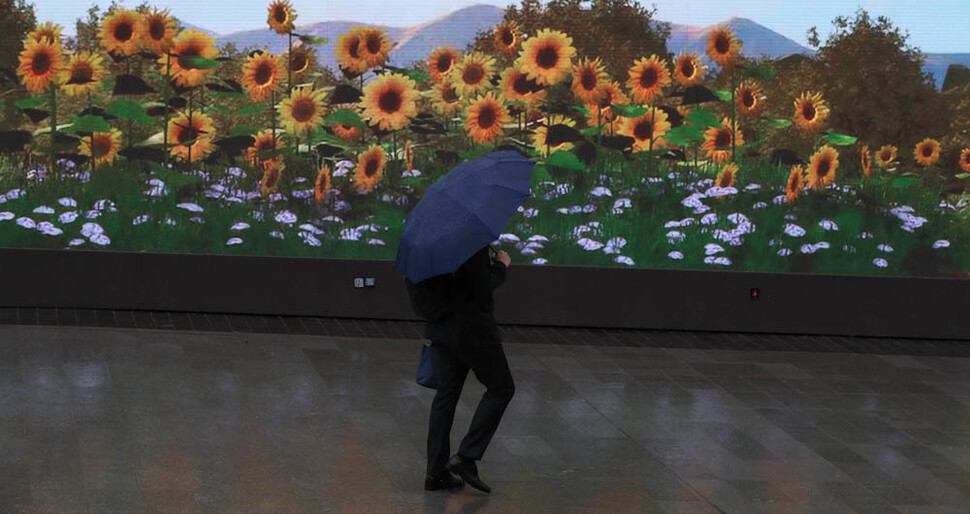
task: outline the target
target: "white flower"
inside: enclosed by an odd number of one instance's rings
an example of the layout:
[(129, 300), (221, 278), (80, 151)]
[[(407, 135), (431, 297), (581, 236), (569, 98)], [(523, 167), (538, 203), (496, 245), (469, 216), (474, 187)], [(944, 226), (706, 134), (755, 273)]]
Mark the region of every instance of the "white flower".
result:
[(88, 219), (94, 219), (100, 217), (102, 214), (102, 212), (98, 210), (90, 210), (85, 213), (85, 218)]
[(569, 208), (569, 212), (573, 214), (583, 212), (583, 207), (576, 205)]
[(931, 246), (935, 249), (943, 248), (947, 248), (950, 247), (950, 242), (947, 240), (938, 240)]
[(703, 225), (712, 225), (718, 222), (718, 217), (716, 213), (708, 213), (703, 216), (699, 222)]
[(340, 235), (340, 239), (344, 240), (355, 241), (360, 240), (361, 234), (357, 229), (351, 229), (349, 228), (341, 230)]
[(246, 175), (245, 171), (240, 168), (236, 167), (230, 167), (232, 168), (228, 168), (227, 173), (231, 176), (242, 178), (246, 177)]
[(529, 242), (537, 242), (541, 243), (548, 242), (549, 240), (546, 236), (540, 235), (533, 235), (526, 240)]
[(687, 237), (683, 232), (677, 230), (667, 232), (667, 237), (670, 244), (673, 244), (681, 242)]
[(0, 221), (7, 221), (15, 218), (16, 217), (14, 213), (7, 211), (3, 211), (5, 212), (0, 212)]
[(315, 191), (312, 189), (308, 189), (306, 190), (297, 190), (292, 192), (292, 197), (297, 198), (308, 198), (314, 195)]
[(708, 256), (710, 257), (705, 257), (704, 262), (705, 264), (714, 265), (718, 265), (727, 266), (731, 265), (731, 261), (726, 257), (718, 257)]
[(278, 202), (284, 200), (286, 197), (281, 193), (277, 192), (273, 192), (268, 195), (268, 199), (272, 202)]
[(308, 246), (318, 247), (322, 244), (318, 238), (317, 238), (311, 233), (307, 231), (300, 231), (298, 234), (303, 240), (305, 244), (310, 245)]
[(848, 253), (857, 253), (857, 249), (853, 246), (847, 244), (842, 246), (843, 251), (847, 252)]
[(789, 249), (787, 248), (783, 248), (778, 250), (777, 255), (785, 257), (786, 256), (790, 256), (793, 252)]
[(760, 185), (755, 183), (751, 183), (746, 186), (744, 190), (747, 191), (755, 191), (760, 189), (761, 187)]
[(894, 251), (893, 247), (886, 244), (881, 244), (877, 246), (878, 251), (879, 250), (888, 253), (890, 253)]
[(532, 261), (532, 264), (537, 265), (543, 265), (548, 263), (547, 259), (541, 258), (537, 258)]
[(202, 207), (194, 203), (180, 203), (176, 207), (193, 212), (203, 212), (204, 210)]
[(73, 239), (68, 243), (70, 247), (71, 246), (78, 246), (83, 244), (87, 241), (83, 239)]
[(205, 220), (202, 218), (198, 216), (194, 216), (188, 219), (190, 220), (188, 221), (199, 224), (204, 224)]
[(88, 222), (83, 225), (81, 231), (82, 235), (89, 238), (94, 235), (104, 233), (104, 229), (99, 224), (92, 222)]
[(16, 199), (24, 195), (25, 191), (19, 188), (15, 188), (7, 192), (5, 196), (7, 200), (11, 200)]
[(285, 224), (294, 224), (297, 220), (297, 216), (293, 213), (287, 210), (285, 210), (276, 214), (274, 218), (277, 222)]
[(724, 248), (717, 244), (711, 243), (705, 245), (705, 255), (711, 256), (724, 251)]
[(619, 198), (614, 203), (614, 208), (632, 208), (632, 204), (631, 199), (627, 198)]
[(858, 237), (865, 240), (868, 239), (872, 239), (874, 238), (873, 234), (865, 231), (860, 233)]
[(631, 258), (624, 256), (617, 256), (614, 260), (616, 263), (623, 264), (630, 266), (634, 266), (635, 262)]
[(324, 222), (329, 222), (339, 224), (343, 224), (344, 222), (340, 217), (330, 215), (320, 219)]
[(355, 164), (351, 161), (347, 160), (341, 160), (334, 166), (338, 169), (351, 169), (355, 168)]
[(285, 239), (285, 235), (281, 232), (277, 230), (274, 230), (269, 233), (270, 236), (274, 238), (282, 240), (283, 239)]
[(596, 211), (596, 206), (591, 204), (584, 206), (582, 210), (583, 210), (584, 213), (592, 213)]
[(744, 214), (740, 213), (733, 213), (728, 215), (728, 219), (733, 223), (740, 225), (741, 224), (750, 224), (749, 220)]
[(45, 205), (41, 205), (34, 209), (32, 213), (43, 214), (51, 214), (56, 213), (54, 209), (50, 207)]
[(386, 244), (383, 240), (374, 238), (370, 238), (367, 242), (368, 245), (379, 246), (386, 246)]
[(177, 222), (174, 220), (170, 218), (166, 218), (163, 222), (167, 225), (173, 226), (177, 225)]
[(721, 187), (717, 186), (708, 189), (705, 193), (707, 197), (721, 197), (725, 196), (734, 195), (738, 193), (737, 189), (733, 187)]
[(882, 258), (877, 258), (872, 261), (874, 265), (878, 267), (885, 268), (888, 266), (888, 261)]
[(604, 244), (598, 241), (592, 240), (588, 238), (581, 238), (577, 243), (578, 245), (583, 247), (587, 251), (595, 251), (600, 249), (604, 247)]
[(103, 246), (109, 245), (111, 242), (110, 238), (106, 235), (102, 233), (93, 234), (89, 239), (92, 242), (98, 245)]
[(668, 253), (668, 258), (675, 260), (680, 260), (684, 259), (684, 256), (682, 252), (678, 251), (672, 251)]
[(525, 247), (520, 250), (521, 255), (535, 255), (537, 254), (536, 250), (530, 247)]
[(503, 243), (515, 243), (520, 241), (519, 237), (513, 234), (505, 233), (500, 235), (498, 240)]
[(765, 202), (755, 202), (757, 203), (753, 204), (752, 208), (756, 210), (765, 208), (769, 205)]
[(108, 199), (103, 199), (96, 201), (93, 207), (96, 210), (107, 210), (110, 212), (116, 212), (117, 210), (114, 202)]
[(627, 242), (626, 238), (620, 237), (614, 237), (607, 241), (607, 245), (612, 246), (616, 248), (622, 248), (626, 246)]
[(839, 229), (836, 223), (832, 221), (827, 219), (822, 219), (818, 225), (827, 231), (838, 231)]
[(523, 216), (527, 218), (531, 218), (537, 216), (539, 213), (538, 209), (534, 208), (530, 208), (522, 211)]
[(238, 231), (245, 230), (250, 228), (250, 224), (243, 222), (235, 222), (230, 228), (230, 230), (234, 231)]
[(707, 197), (701, 193), (694, 193), (680, 202), (685, 207), (692, 208), (696, 208), (702, 206), (703, 204), (700, 199)]
[(664, 226), (664, 228), (673, 228), (680, 227), (681, 225), (680, 221), (674, 220), (670, 220), (672, 221), (667, 221)]
[(311, 224), (306, 223), (299, 226), (300, 229), (304, 230), (314, 235), (319, 235), (325, 232)]
[(16, 220), (16, 224), (25, 228), (32, 229), (36, 228), (36, 222), (30, 218), (26, 217), (21, 217)]
[(422, 175), (421, 171), (414, 169), (416, 170), (407, 170), (402, 173), (402, 177), (418, 177)]
[(772, 204), (779, 205), (787, 203), (787, 196), (785, 195), (777, 195), (779, 196), (775, 196), (772, 200)]
[(228, 246), (241, 244), (243, 243), (243, 239), (236, 237), (234, 237), (227, 240), (226, 245)]
[(570, 212), (569, 208), (563, 207), (561, 208), (556, 209), (556, 212), (563, 214), (570, 214)]
[(609, 189), (605, 187), (600, 186), (593, 189), (590, 193), (591, 196), (596, 197), (608, 196), (612, 197), (612, 193)]
[(806, 233), (805, 229), (797, 225), (790, 223), (785, 225), (784, 231), (788, 235), (794, 237), (803, 237)]
[(133, 219), (132, 223), (133, 227), (135, 225), (139, 225), (148, 221), (149, 217), (148, 215), (144, 214)]

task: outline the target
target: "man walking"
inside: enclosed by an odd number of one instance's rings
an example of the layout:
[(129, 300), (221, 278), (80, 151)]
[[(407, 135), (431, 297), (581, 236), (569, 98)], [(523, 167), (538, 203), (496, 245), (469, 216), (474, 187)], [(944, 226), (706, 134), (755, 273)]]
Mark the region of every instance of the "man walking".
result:
[[(427, 323), (425, 337), (431, 340), (438, 353), (436, 373), (439, 386), (431, 407), (428, 440), (428, 460), (425, 490), (459, 488), (463, 481), (486, 493), (492, 490), (479, 478), (476, 461), (481, 459), (514, 393), (514, 384), (493, 314), (494, 303), (492, 291), (504, 282), (510, 265), (510, 258), (504, 250), (497, 252), (493, 261), (486, 246), (469, 258), (452, 276), (449, 290), (451, 314)], [(457, 405), (469, 368), (486, 389), (474, 415), (468, 432), (463, 439), (456, 454), (450, 457), (450, 433)]]

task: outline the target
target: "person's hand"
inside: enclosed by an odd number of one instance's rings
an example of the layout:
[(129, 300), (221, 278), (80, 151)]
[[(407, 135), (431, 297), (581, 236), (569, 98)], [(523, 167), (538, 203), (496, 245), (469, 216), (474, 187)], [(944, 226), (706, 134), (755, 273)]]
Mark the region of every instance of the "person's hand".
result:
[(503, 250), (499, 250), (495, 256), (495, 260), (504, 264), (506, 268), (510, 267), (511, 260), (509, 254)]

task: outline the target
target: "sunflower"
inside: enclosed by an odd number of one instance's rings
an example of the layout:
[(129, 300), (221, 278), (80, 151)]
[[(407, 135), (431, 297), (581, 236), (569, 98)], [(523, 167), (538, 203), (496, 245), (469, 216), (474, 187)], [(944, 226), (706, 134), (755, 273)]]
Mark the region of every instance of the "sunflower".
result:
[(278, 133), (274, 136), (273, 130), (263, 130), (254, 137), (254, 144), (246, 149), (246, 156), (248, 161), (255, 167), (267, 168), (276, 162), (282, 161), (282, 155), (273, 156), (273, 151), (284, 148), (285, 145)]
[(703, 81), (703, 76), (707, 68), (696, 52), (682, 52), (677, 57), (675, 61), (674, 72), (674, 79), (679, 83), (685, 86), (700, 85)]
[(510, 121), (508, 111), (499, 100), (490, 93), (486, 95), (478, 97), (468, 108), (465, 126), (470, 136), (475, 143), (488, 143), (494, 141), (503, 134), (502, 126)]
[(362, 134), (362, 131), (356, 127), (348, 127), (338, 123), (331, 126), (331, 127), (337, 137), (346, 142), (352, 143), (358, 141)]
[(528, 39), (522, 44), (522, 49), (516, 62), (516, 66), (526, 72), (529, 78), (533, 79), (540, 85), (553, 85), (562, 80), (572, 67), (572, 60), (575, 55), (576, 51), (572, 44), (572, 39), (562, 32), (548, 29), (541, 29), (535, 36)]
[(59, 81), (63, 84), (63, 88), (68, 96), (79, 96), (97, 91), (104, 76), (105, 71), (102, 57), (86, 51), (72, 55), (66, 67), (60, 74)]
[(816, 189), (821, 189), (826, 187), (834, 182), (839, 164), (838, 157), (838, 151), (829, 145), (825, 145), (820, 148), (811, 158), (808, 171), (807, 186)]
[(820, 93), (805, 92), (794, 103), (795, 110), (794, 115), (794, 124), (806, 132), (813, 133), (819, 132), (829, 116), (829, 108)]
[(138, 51), (142, 39), (143, 15), (135, 11), (124, 9), (117, 9), (103, 19), (100, 31), (101, 44), (107, 52), (119, 55), (131, 55)]
[(752, 118), (758, 118), (763, 111), (765, 106), (765, 96), (760, 87), (755, 81), (747, 80), (740, 84), (735, 91), (735, 98), (736, 108), (738, 112)]
[(204, 83), (207, 75), (215, 71), (211, 69), (199, 69), (183, 66), (180, 57), (201, 57), (214, 60), (219, 55), (219, 51), (215, 48), (215, 41), (211, 36), (196, 30), (183, 30), (172, 42), (171, 54), (175, 57), (169, 61), (165, 56), (160, 57), (158, 61), (163, 68), (170, 63), (170, 74), (178, 86), (189, 87), (200, 85)]
[(489, 85), (491, 77), (495, 72), (495, 62), (494, 58), (481, 53), (476, 52), (467, 54), (455, 65), (454, 74), (454, 84), (460, 96), (464, 98), (474, 98), (476, 94)]
[(970, 148), (964, 148), (960, 155), (959, 161), (959, 165), (962, 171), (966, 172), (970, 172)]
[(507, 21), (495, 27), (493, 38), (495, 48), (503, 54), (509, 57), (514, 56), (519, 49), (522, 39), (522, 35), (519, 29), (518, 24), (514, 21)]
[(365, 152), (359, 155), (353, 178), (354, 185), (359, 192), (366, 192), (373, 191), (382, 178), (385, 164), (385, 153), (381, 146), (377, 145), (371, 145)]
[(185, 161), (193, 162), (201, 159), (213, 150), (214, 124), (212, 118), (205, 114), (197, 112), (191, 113), (191, 121), (188, 113), (182, 112), (168, 122), (168, 140), (176, 145), (171, 150), (171, 154)]
[(36, 26), (33, 30), (29, 32), (26, 39), (41, 42), (51, 43), (59, 46), (62, 42), (61, 36), (62, 26), (47, 21), (46, 23)]
[(740, 146), (744, 144), (743, 134), (740, 129), (737, 129), (736, 139), (732, 134), (730, 119), (724, 118), (720, 127), (714, 127), (708, 128), (705, 132), (705, 140), (702, 146), (706, 156), (712, 160), (715, 164), (719, 164), (731, 158), (732, 154), (732, 146)]
[(531, 105), (546, 97), (547, 91), (534, 80), (529, 78), (527, 73), (515, 66), (511, 66), (502, 72), (499, 85), (500, 91), (500, 98), (506, 101), (521, 101)]
[(319, 171), (315, 183), (315, 198), (317, 205), (322, 204), (325, 200), (328, 192), (331, 188), (331, 171), (328, 166), (324, 164)]
[(273, 56), (268, 52), (257, 52), (249, 55), (242, 67), (242, 83), (252, 101), (260, 101), (268, 97), (280, 80), (283, 71), (279, 56)]
[(143, 18), (143, 26), (141, 32), (143, 40), (143, 46), (149, 51), (157, 55), (164, 55), (171, 50), (173, 42), (178, 30), (175, 19), (170, 14), (168, 10), (159, 11), (157, 8), (146, 13)]
[[(545, 123), (535, 129), (531, 138), (534, 148), (546, 153), (547, 145), (547, 137), (548, 129)], [(550, 127), (554, 125), (561, 124), (571, 127), (575, 127), (575, 121), (563, 115), (551, 115), (548, 120), (548, 126)], [(559, 150), (569, 150), (573, 148), (573, 144), (569, 142), (564, 142), (548, 148), (550, 153)]]
[(457, 90), (450, 80), (445, 80), (435, 85), (432, 94), (432, 105), (435, 111), (441, 114), (446, 115), (453, 114), (461, 110), (462, 106)]
[(287, 34), (292, 32), (294, 28), (294, 22), (298, 16), (292, 6), (289, 0), (273, 0), (268, 6), (268, 14), (267, 21), (270, 28), (279, 34)]
[(19, 65), (17, 72), (29, 92), (40, 92), (58, 79), (63, 66), (62, 54), (60, 46), (53, 43), (27, 39), (24, 49), (19, 55)]
[(861, 146), (860, 152), (862, 171), (864, 175), (868, 178), (872, 178), (872, 164), (869, 146), (865, 144)]
[(337, 60), (340, 66), (350, 72), (360, 74), (366, 72), (369, 67), (367, 61), (364, 57), (364, 52), (361, 47), (364, 27), (356, 26), (349, 31), (339, 36), (337, 42), (335, 49)]
[(405, 156), (406, 170), (414, 170), (414, 165), (413, 156), (414, 158), (413, 148), (410, 141), (406, 141), (404, 149)]
[(715, 180), (715, 186), (722, 188), (728, 188), (733, 187), (739, 170), (737, 164), (733, 163), (727, 163), (718, 174)]
[[(113, 129), (109, 132), (94, 132), (91, 136), (82, 138), (79, 147), (79, 153), (93, 158), (96, 165), (108, 162), (114, 161), (121, 149), (122, 143), (122, 134), (118, 129)], [(93, 157), (92, 154), (92, 146), (93, 148)]]
[(801, 165), (794, 165), (788, 178), (786, 186), (786, 198), (788, 203), (793, 203), (797, 198), (799, 193), (804, 187), (804, 167)]
[(306, 71), (316, 62), (316, 58), (314, 48), (308, 45), (302, 45), (295, 48), (290, 52), (284, 55), (281, 60), (289, 63), (290, 70), (293, 75), (297, 75)]
[(670, 85), (671, 81), (670, 73), (664, 61), (655, 55), (648, 58), (641, 58), (628, 70), (629, 78), (626, 85), (631, 91), (634, 99), (641, 102), (650, 102), (656, 97), (661, 96), (663, 87)]
[(596, 126), (600, 125), (610, 126), (614, 131), (619, 129), (622, 124), (622, 118), (612, 111), (610, 105), (625, 105), (629, 103), (629, 98), (615, 82), (611, 81), (607, 81), (602, 84), (598, 103), (590, 104), (586, 104), (585, 108), (589, 111), (587, 122), (588, 126)]
[(914, 156), (917, 163), (922, 166), (930, 166), (936, 163), (939, 159), (941, 151), (941, 145), (936, 139), (928, 138), (917, 144), (914, 150)]
[(426, 63), (426, 67), (432, 79), (435, 83), (439, 83), (452, 72), (461, 57), (458, 51), (448, 46), (443, 46), (435, 49), (428, 58)]
[(292, 90), (289, 97), (285, 98), (279, 105), (282, 120), (282, 124), (288, 132), (298, 136), (303, 135), (320, 125), (326, 110), (325, 99), (325, 92), (321, 90), (314, 90), (310, 87), (299, 87)]
[(365, 27), (361, 29), (360, 44), (361, 55), (366, 63), (368, 68), (374, 68), (384, 65), (389, 59), (389, 53), (392, 49), (391, 40), (384, 29), (376, 27)]
[(378, 126), (382, 130), (398, 130), (410, 123), (409, 117), (417, 116), (416, 101), (419, 95), (414, 82), (411, 78), (400, 74), (384, 74), (377, 80), (373, 81), (365, 86), (360, 104), (363, 109), (363, 116), (370, 119), (369, 124)]
[(724, 25), (716, 28), (709, 33), (707, 41), (707, 55), (723, 68), (730, 68), (737, 62), (742, 44), (738, 38), (730, 25)]
[(667, 113), (661, 110), (656, 110), (652, 109), (646, 114), (636, 118), (623, 118), (621, 122), (619, 133), (634, 138), (635, 142), (633, 148), (635, 152), (642, 151), (647, 151), (651, 149), (651, 141), (652, 139), (654, 149), (667, 143), (660, 137), (664, 134), (671, 128)]
[(597, 102), (600, 94), (600, 86), (608, 77), (604, 70), (603, 64), (600, 59), (591, 60), (585, 59), (573, 68), (573, 78), (572, 89), (576, 97), (585, 103), (593, 103)]
[(260, 182), (260, 189), (263, 195), (267, 195), (274, 191), (279, 184), (282, 178), (283, 166), (282, 162), (278, 162), (274, 161), (264, 168), (263, 175)]
[(893, 165), (897, 158), (898, 148), (892, 145), (883, 145), (876, 153), (876, 163), (883, 169), (887, 169)]

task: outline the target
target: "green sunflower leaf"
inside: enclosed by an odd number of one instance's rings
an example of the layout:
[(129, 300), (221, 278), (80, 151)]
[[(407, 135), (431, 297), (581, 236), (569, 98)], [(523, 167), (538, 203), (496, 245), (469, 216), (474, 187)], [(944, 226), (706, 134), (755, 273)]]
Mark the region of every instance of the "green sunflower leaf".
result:
[(777, 71), (771, 68), (759, 67), (742, 67), (741, 72), (744, 76), (761, 80), (770, 80), (777, 76)]
[(824, 137), (825, 141), (832, 144), (839, 146), (846, 146), (854, 144), (857, 142), (858, 138), (854, 136), (844, 134), (834, 133), (826, 133)]
[(963, 179), (970, 178), (970, 173), (961, 173), (954, 176), (959, 179)]
[(141, 104), (134, 100), (124, 98), (115, 101), (104, 111), (121, 119), (133, 121), (143, 124), (148, 124), (154, 121), (147, 113), (145, 109)]
[(338, 124), (348, 127), (355, 127), (366, 131), (368, 127), (357, 112), (347, 109), (340, 109), (328, 115), (324, 120), (324, 124), (330, 126)]
[(720, 121), (714, 113), (703, 109), (697, 109), (686, 116), (685, 121), (690, 123), (699, 129), (710, 127), (717, 127), (721, 125)]
[(732, 96), (731, 92), (723, 90), (712, 90), (712, 92), (717, 98), (723, 102), (730, 103), (732, 100)]
[[(754, 141), (733, 148), (737, 151), (744, 150), (756, 147), (764, 143), (764, 139), (761, 139)], [(729, 146), (725, 147), (718, 147), (714, 149), (717, 151), (731, 151), (732, 147)]]
[(303, 44), (313, 46), (321, 46), (329, 44), (330, 40), (322, 37), (310, 35), (299, 35), (298, 37)]
[(780, 118), (765, 118), (764, 121), (767, 127), (772, 128), (781, 129), (789, 127), (792, 125), (792, 121), (788, 119)]
[(103, 117), (92, 115), (86, 115), (82, 117), (74, 117), (71, 126), (64, 129), (65, 132), (111, 132), (111, 127)]
[(697, 126), (689, 125), (681, 125), (667, 131), (662, 137), (669, 142), (678, 145), (685, 146), (692, 142), (696, 142), (703, 141), (705, 138), (703, 133)]
[(644, 107), (627, 104), (625, 105), (610, 105), (612, 111), (623, 117), (634, 118), (645, 115), (648, 111), (648, 109)]
[(238, 136), (252, 136), (258, 133), (260, 130), (259, 128), (249, 125), (239, 125), (232, 128), (229, 133), (229, 137)]
[(220, 64), (217, 60), (205, 58), (200, 56), (193, 56), (190, 55), (186, 56), (177, 56), (179, 66), (185, 69), (201, 69), (205, 70), (218, 68)]
[(577, 156), (571, 152), (563, 150), (558, 150), (550, 155), (546, 162), (547, 166), (553, 166), (578, 171), (587, 171), (587, 168)]
[(31, 98), (23, 99), (15, 101), (14, 104), (17, 108), (24, 109), (35, 108), (46, 103), (48, 99), (46, 96), (36, 96)]
[(266, 112), (269, 108), (267, 104), (259, 103), (254, 103), (237, 110), (236, 114), (242, 115), (244, 116), (261, 114)]
[(915, 177), (900, 177), (893, 180), (892, 187), (898, 189), (906, 189), (918, 183), (919, 179)]

